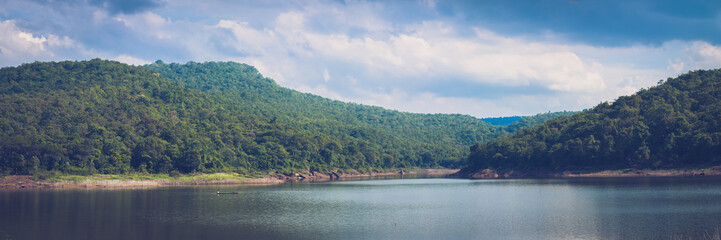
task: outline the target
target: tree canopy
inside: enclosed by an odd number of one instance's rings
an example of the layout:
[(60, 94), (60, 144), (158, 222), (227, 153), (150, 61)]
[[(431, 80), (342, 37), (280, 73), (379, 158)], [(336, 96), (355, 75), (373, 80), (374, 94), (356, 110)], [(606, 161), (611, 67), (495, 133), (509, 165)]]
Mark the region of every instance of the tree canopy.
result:
[(373, 168), (436, 167), (461, 167), (469, 152), (468, 146), (476, 142), (484, 142), (509, 134), (507, 129), (491, 125), (471, 116), (447, 114), (414, 114), (331, 100), (281, 87), (272, 80), (264, 77), (252, 66), (229, 62), (166, 64), (161, 61), (145, 66), (132, 66), (116, 62), (96, 59), (87, 61), (38, 62), (0, 69), (0, 174), (23, 174), (49, 170), (78, 174), (145, 172), (153, 173), (186, 172), (318, 171), (324, 172), (340, 169), (367, 170)]
[(593, 108), (571, 116), (561, 117), (528, 129), (520, 130), (511, 136), (504, 137), (484, 144), (478, 143), (471, 147), (471, 153), (468, 158), (468, 166), (462, 172), (471, 173), (485, 169), (504, 170), (559, 171), (564, 170), (596, 170), (638, 168), (672, 168), (713, 166), (721, 163), (721, 70), (698, 70), (662, 81), (656, 86), (642, 90), (631, 96), (622, 96), (612, 103), (604, 102)]

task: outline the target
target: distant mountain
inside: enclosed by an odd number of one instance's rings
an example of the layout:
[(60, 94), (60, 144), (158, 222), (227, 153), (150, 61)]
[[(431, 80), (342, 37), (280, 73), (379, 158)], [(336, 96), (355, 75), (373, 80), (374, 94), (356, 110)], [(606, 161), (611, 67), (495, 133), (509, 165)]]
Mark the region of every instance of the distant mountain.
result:
[(499, 117), (485, 118), (481, 118), (481, 120), (490, 123), (491, 125), (500, 126), (507, 126), (522, 119), (524, 117), (520, 116), (511, 116), (507, 117)]
[(511, 123), (503, 128), (506, 132), (513, 133), (519, 130), (529, 128), (537, 125), (542, 124), (551, 120), (561, 117), (573, 115), (580, 112), (574, 111), (564, 111), (560, 112), (556, 112), (540, 113), (532, 116), (528, 116), (522, 117), (518, 121)]
[(562, 116), (566, 116), (573, 115), (579, 112), (573, 111), (563, 111), (561, 112), (555, 112), (541, 113), (531, 116), (513, 116), (505, 117), (485, 118), (481, 118), (481, 120), (489, 123), (495, 126), (503, 126), (505, 131), (510, 132), (514, 132), (518, 130), (538, 125)]
[(620, 97), (613, 103), (604, 102), (589, 110), (570, 116), (561, 117), (525, 130), (520, 130), (511, 136), (503, 137), (491, 142), (473, 145), (468, 160), (468, 167), (464, 168), (462, 174), (471, 174), (486, 169), (497, 171), (532, 171), (595, 170), (637, 168), (665, 168), (704, 167), (721, 164), (721, 70), (699, 70), (666, 80), (657, 86), (642, 90), (631, 96)]

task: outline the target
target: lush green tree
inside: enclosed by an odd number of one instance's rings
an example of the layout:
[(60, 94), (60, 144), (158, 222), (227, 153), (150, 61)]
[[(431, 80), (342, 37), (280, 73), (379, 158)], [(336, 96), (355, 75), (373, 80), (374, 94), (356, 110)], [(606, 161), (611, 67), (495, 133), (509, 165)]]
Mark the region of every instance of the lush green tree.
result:
[(721, 164), (721, 80), (721, 70), (698, 70), (661, 82), (656, 86), (642, 90), (631, 96), (622, 96), (612, 103), (604, 102), (593, 108), (571, 116), (562, 117), (528, 129), (518, 131), (512, 136), (504, 137), (492, 142), (474, 145), (468, 158), (468, 167), (463, 170), (466, 174), (489, 168), (499, 170), (557, 171), (566, 170), (592, 170), (638, 168), (660, 168), (703, 167)]
[[(332, 171), (336, 169), (360, 169), (406, 167), (460, 167), (469, 151), (467, 146), (477, 142), (485, 142), (517, 130), (492, 125), (470, 116), (442, 114), (414, 114), (331, 100), (281, 87), (272, 80), (262, 76), (251, 66), (229, 62), (170, 64), (159, 62), (141, 67), (96, 59), (89, 61), (39, 62), (0, 69), (0, 173), (23, 174), (49, 170), (80, 174), (141, 172), (162, 173), (177, 172), (268, 171)], [(695, 138), (702, 145), (715, 136), (699, 136)]]

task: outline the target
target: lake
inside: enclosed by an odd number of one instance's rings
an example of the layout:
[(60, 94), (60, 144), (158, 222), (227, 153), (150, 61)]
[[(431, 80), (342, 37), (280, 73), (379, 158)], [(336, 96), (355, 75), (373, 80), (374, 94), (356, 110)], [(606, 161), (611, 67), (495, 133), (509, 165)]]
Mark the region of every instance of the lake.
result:
[[(100, 190), (96, 189), (0, 191), (0, 239), (664, 239), (696, 237), (717, 233), (721, 227), (721, 177), (669, 178), (514, 179), (508, 180), (473, 180), (436, 178), (290, 183), (272, 186), (172, 187), (145, 189)], [(216, 195), (216, 191), (240, 193), (236, 195)]]

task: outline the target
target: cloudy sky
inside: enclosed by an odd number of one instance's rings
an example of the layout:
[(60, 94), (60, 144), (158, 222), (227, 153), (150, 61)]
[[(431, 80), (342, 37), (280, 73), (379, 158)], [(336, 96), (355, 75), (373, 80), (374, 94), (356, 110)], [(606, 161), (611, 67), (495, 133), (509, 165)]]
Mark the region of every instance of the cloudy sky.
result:
[(604, 0), (474, 1), (416, 0), (401, 1), (329, 1), (317, 0), (281, 1), (165, 0), (0, 0), (0, 67), (38, 61), (81, 60), (96, 58), (110, 59), (131, 64), (146, 64), (159, 59), (168, 62), (233, 61), (252, 65), (282, 86), (335, 99), (418, 113), (460, 113), (481, 117), (527, 115), (550, 111), (581, 110), (654, 85), (660, 80), (696, 69), (721, 68), (721, 1)]

